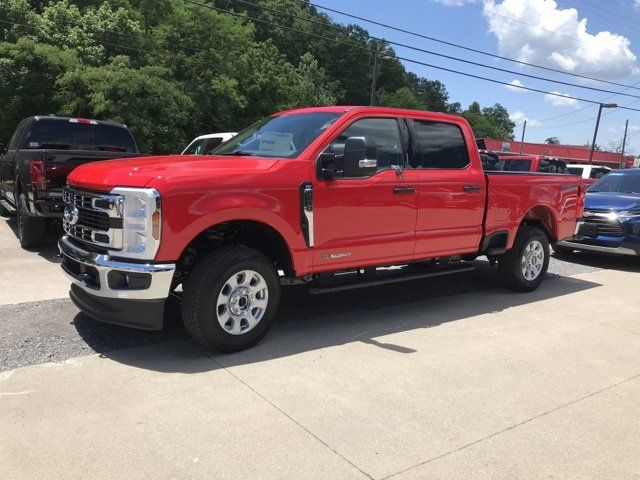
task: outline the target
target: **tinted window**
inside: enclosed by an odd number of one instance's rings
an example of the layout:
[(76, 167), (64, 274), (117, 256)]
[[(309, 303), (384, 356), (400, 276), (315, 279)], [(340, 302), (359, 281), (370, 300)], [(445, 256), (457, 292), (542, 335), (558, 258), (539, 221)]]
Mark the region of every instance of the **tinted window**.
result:
[(495, 169), (501, 171), (524, 172), (529, 172), (531, 168), (531, 160), (501, 160), (496, 165)]
[(412, 120), (413, 130), (413, 151), (409, 162), (412, 168), (460, 169), (466, 167), (469, 163), (469, 158), (463, 135), (458, 126), (451, 124)]
[(589, 188), (589, 192), (607, 192), (630, 193), (640, 193), (640, 175), (635, 172), (630, 173), (616, 172), (612, 172), (600, 179)]
[(401, 138), (399, 132), (397, 120), (385, 118), (369, 118), (356, 121), (342, 132), (329, 146), (326, 151), (339, 155), (343, 154), (346, 140), (350, 137), (366, 137), (376, 148), (378, 170), (388, 168), (392, 165), (403, 165), (403, 151)]
[(20, 139), (21, 138), (27, 124), (28, 123), (24, 121), (19, 124), (19, 125), (10, 141), (8, 146), (8, 150), (13, 150), (17, 149)]
[(74, 150), (88, 150), (130, 152), (137, 152), (133, 137), (127, 129), (116, 125), (75, 123), (62, 120), (45, 120), (35, 121), (30, 130), (22, 142), (22, 147), (29, 149), (54, 148)]
[(206, 147), (204, 147), (204, 153), (205, 155), (209, 155), (222, 143), (223, 139), (220, 137), (213, 137), (215, 138), (210, 138), (206, 140)]
[(568, 173), (567, 167), (565, 162), (557, 160), (545, 159), (541, 159), (538, 168), (538, 172), (545, 173)]
[(594, 179), (598, 179), (603, 177), (608, 174), (611, 170), (603, 168), (601, 168), (593, 167), (590, 176), (590, 178)]
[(343, 113), (325, 112), (315, 112), (311, 113), (301, 113), (285, 114), (267, 118), (246, 129), (216, 149), (213, 153), (221, 155), (252, 155), (273, 158), (295, 158), (300, 154), (319, 136), (340, 117)]
[(575, 175), (582, 176), (583, 172), (583, 169), (578, 167), (568, 167), (568, 172), (573, 175)]
[(184, 153), (184, 154), (189, 155), (201, 155), (203, 150), (204, 140), (199, 140), (192, 142)]

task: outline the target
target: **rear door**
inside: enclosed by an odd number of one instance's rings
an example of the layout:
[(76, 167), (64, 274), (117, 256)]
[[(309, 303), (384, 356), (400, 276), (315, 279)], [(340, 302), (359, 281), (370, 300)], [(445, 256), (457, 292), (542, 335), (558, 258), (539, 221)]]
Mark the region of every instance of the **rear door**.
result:
[(407, 134), (402, 134), (402, 126), (395, 117), (360, 117), (344, 128), (323, 151), (334, 154), (339, 158), (343, 151), (346, 139), (350, 137), (367, 137), (376, 147), (377, 172), (371, 176), (345, 178), (339, 176), (332, 180), (314, 180), (314, 269), (319, 270), (330, 270), (411, 260), (415, 244), (415, 228), (418, 197), (418, 171), (403, 169), (406, 156)]
[(484, 174), (480, 164), (474, 164), (471, 160), (476, 145), (467, 145), (462, 131), (457, 124), (416, 119), (408, 119), (412, 141), (408, 167), (418, 173), (420, 195), (417, 214), (415, 259), (427, 258), (460, 253), (468, 253), (477, 251), (483, 232), (482, 228), (486, 194), (486, 184)]

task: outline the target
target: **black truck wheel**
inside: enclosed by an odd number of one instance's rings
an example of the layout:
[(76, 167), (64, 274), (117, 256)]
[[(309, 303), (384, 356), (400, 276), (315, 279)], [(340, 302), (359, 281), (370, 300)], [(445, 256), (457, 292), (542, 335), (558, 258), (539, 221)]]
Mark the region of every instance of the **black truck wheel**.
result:
[(280, 300), (280, 282), (276, 271), (271, 263), (261, 252), (241, 246), (223, 248), (210, 253), (197, 264), (184, 286), (182, 313), (183, 321), (188, 332), (199, 344), (226, 352), (238, 351), (256, 344), (268, 331)]
[(542, 282), (547, 272), (550, 255), (549, 242), (545, 233), (538, 227), (522, 226), (516, 236), (513, 247), (498, 259), (498, 271), (503, 285), (515, 291), (528, 292), (535, 290)]
[(17, 218), (18, 236), (21, 247), (26, 248), (38, 246), (43, 243), (46, 226), (45, 220), (37, 217), (29, 216), (26, 204), (26, 198), (24, 194), (20, 194), (18, 199)]

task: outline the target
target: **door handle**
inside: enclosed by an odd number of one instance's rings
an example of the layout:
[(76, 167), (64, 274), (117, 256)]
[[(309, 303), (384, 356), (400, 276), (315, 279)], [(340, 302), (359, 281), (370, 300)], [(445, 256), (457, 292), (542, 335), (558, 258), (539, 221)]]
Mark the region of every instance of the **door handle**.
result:
[(481, 191), (481, 186), (479, 185), (466, 185), (463, 187), (463, 191), (467, 193), (477, 192)]
[(393, 193), (399, 195), (406, 195), (415, 193), (415, 188), (411, 187), (396, 187), (393, 189)]

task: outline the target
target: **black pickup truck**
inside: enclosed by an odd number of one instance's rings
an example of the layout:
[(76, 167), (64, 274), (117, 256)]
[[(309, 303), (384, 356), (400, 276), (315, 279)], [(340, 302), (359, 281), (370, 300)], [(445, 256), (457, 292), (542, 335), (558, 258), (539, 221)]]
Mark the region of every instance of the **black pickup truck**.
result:
[(67, 176), (75, 167), (88, 162), (118, 158), (141, 156), (130, 130), (124, 125), (109, 121), (62, 117), (49, 115), (30, 117), (20, 122), (7, 147), (0, 146), (0, 217), (17, 214), (18, 234), (22, 248), (35, 246), (43, 241), (47, 227), (63, 216), (64, 206), (62, 192)]

